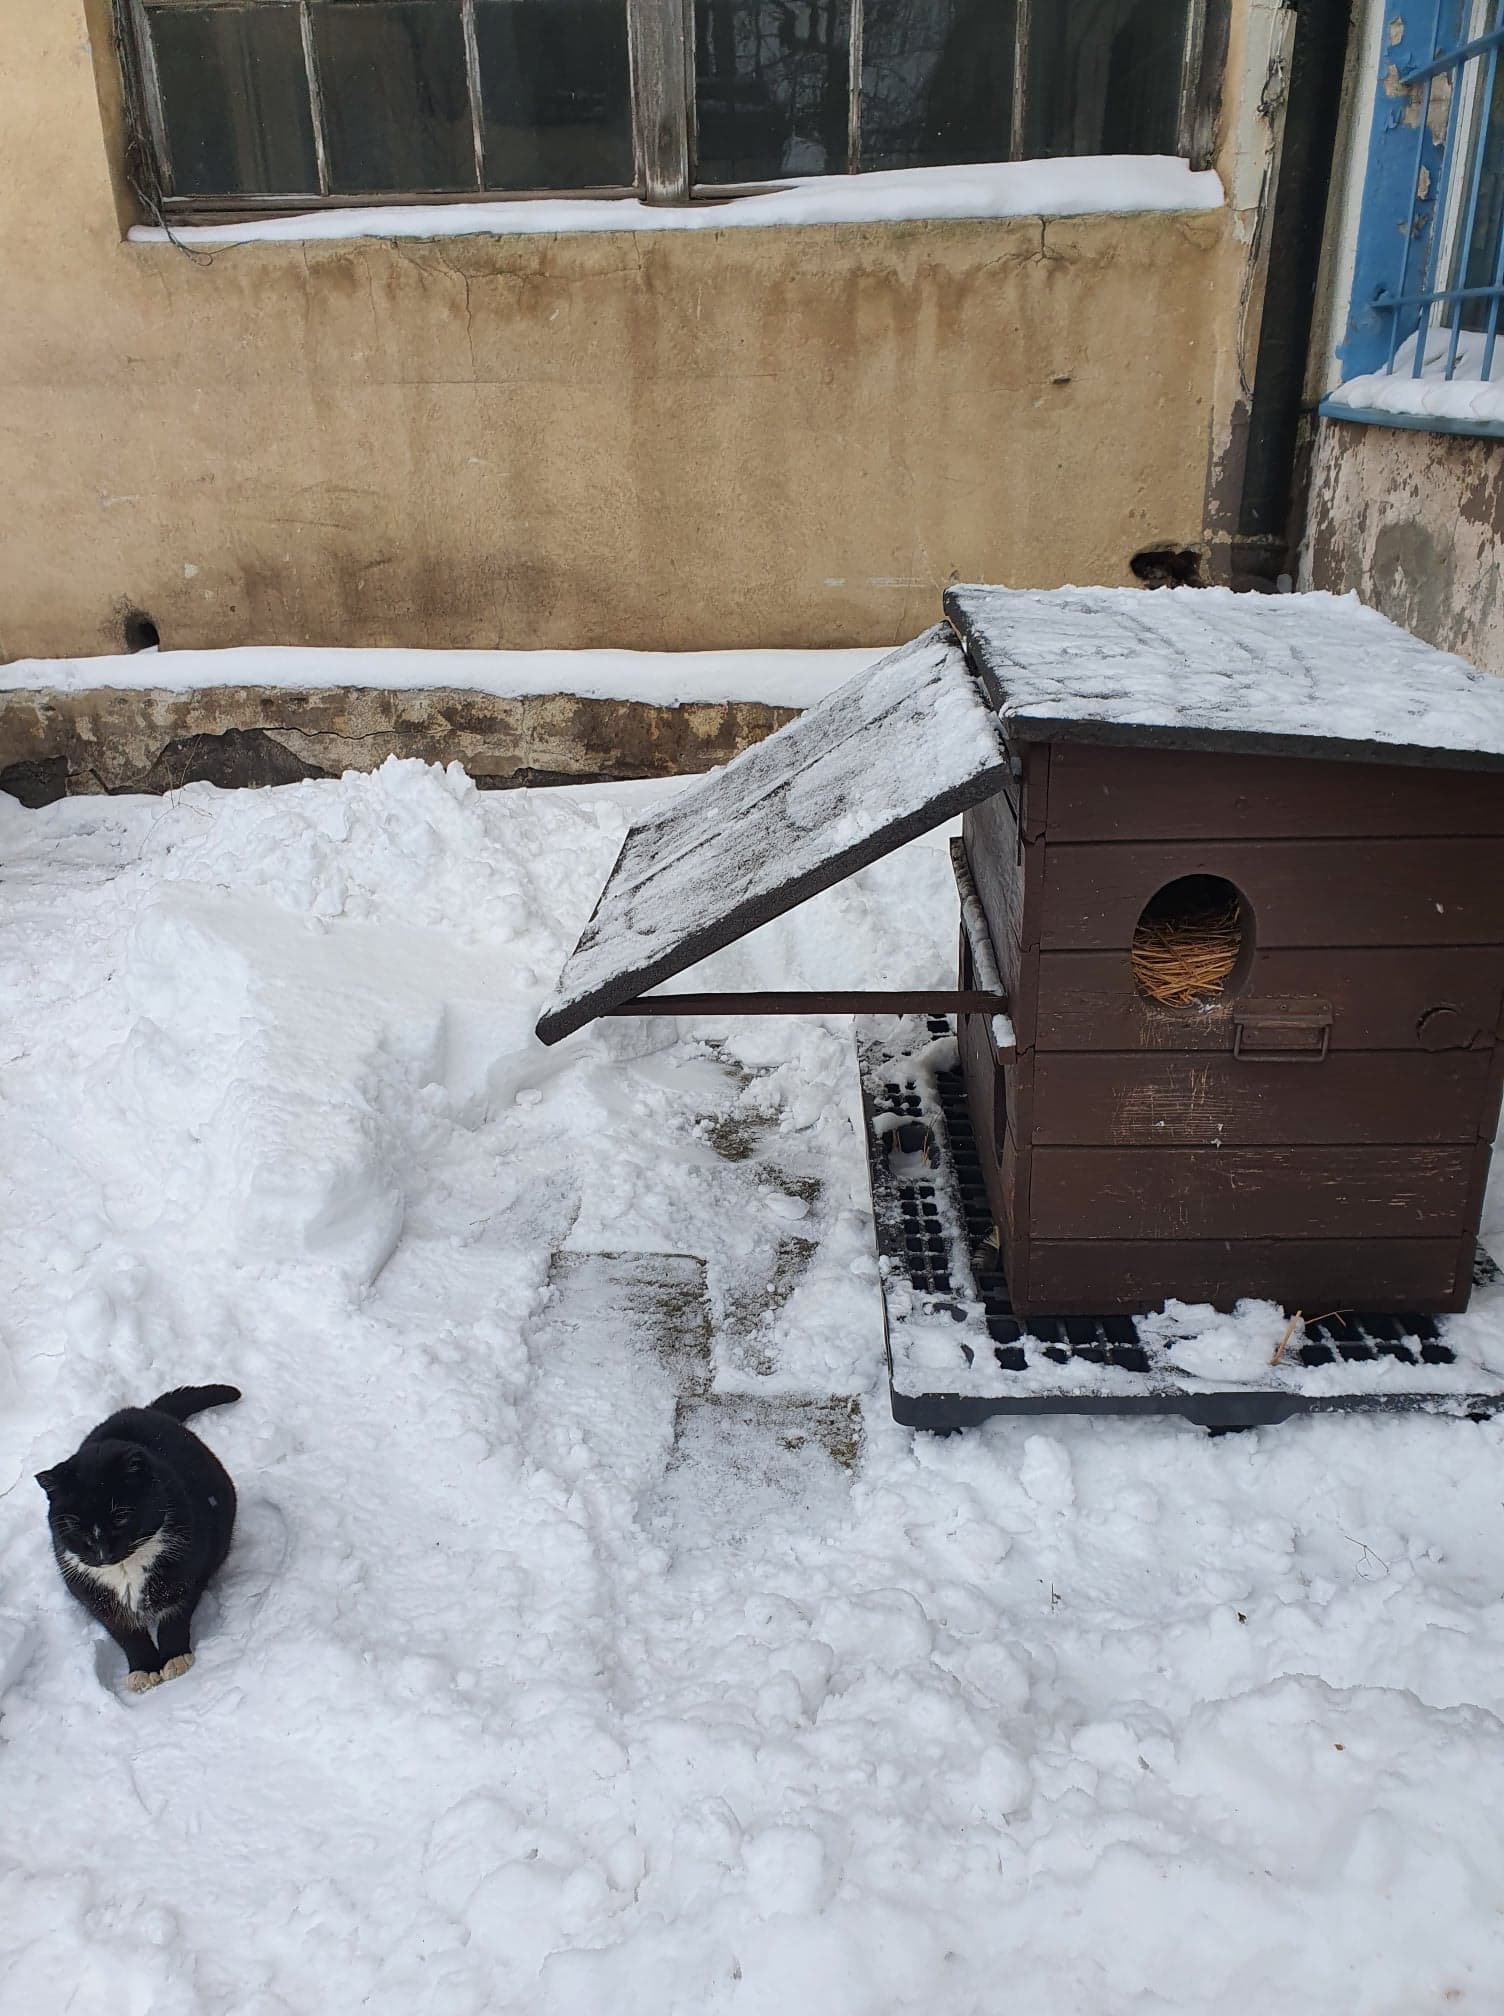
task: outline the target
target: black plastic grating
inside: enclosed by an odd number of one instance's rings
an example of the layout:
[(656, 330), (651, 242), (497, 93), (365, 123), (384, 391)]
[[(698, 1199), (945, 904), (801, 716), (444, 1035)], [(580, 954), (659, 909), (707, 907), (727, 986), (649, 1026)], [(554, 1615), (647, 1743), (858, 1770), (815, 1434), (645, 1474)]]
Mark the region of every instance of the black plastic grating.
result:
[[(1072, 1360), (1146, 1374), (1151, 1369), (1132, 1318), (1124, 1316), (1034, 1316), (1026, 1321), (1014, 1316), (966, 1098), (960, 1065), (937, 1074), (936, 1082), (953, 1166), (963, 1206), (972, 1267), (998, 1364), (1002, 1369), (1024, 1371), (1027, 1362), (1020, 1341), (1026, 1334), (1043, 1345), (1043, 1355), (1062, 1365)], [(1434, 1317), (1417, 1312), (1398, 1315), (1343, 1313), (1307, 1323), (1291, 1358), (1304, 1367), (1394, 1359), (1404, 1364), (1451, 1365), (1456, 1354), (1441, 1339)], [(924, 1280), (910, 1273), (915, 1286), (939, 1293), (954, 1292), (946, 1265), (945, 1247), (936, 1224), (934, 1242), (924, 1250), (932, 1263)], [(919, 1099), (912, 1089), (891, 1082), (883, 1087), (895, 1110), (919, 1115)], [(950, 1023), (930, 1018), (929, 1031), (937, 1036), (948, 1033)], [(909, 1186), (900, 1179), (898, 1189), (907, 1224)]]

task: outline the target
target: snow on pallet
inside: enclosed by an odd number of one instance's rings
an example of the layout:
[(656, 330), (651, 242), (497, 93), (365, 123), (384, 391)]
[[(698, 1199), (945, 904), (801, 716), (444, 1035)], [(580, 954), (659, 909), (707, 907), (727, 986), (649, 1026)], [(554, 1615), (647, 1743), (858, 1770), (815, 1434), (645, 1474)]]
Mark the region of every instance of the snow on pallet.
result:
[(1246, 1301), (1231, 1315), (1177, 1303), (1141, 1316), (1016, 1316), (1010, 1302), (968, 1114), (953, 1031), (944, 1019), (911, 1017), (858, 1022), (857, 1033), (895, 1418), (911, 1426), (951, 1429), (1007, 1413), (1174, 1413), (1211, 1428), (1277, 1423), (1299, 1412), (1418, 1407), (1476, 1415), (1504, 1407), (1504, 1357), (1495, 1334), (1504, 1303), (1498, 1270), (1479, 1248), (1477, 1314), (1465, 1318), (1326, 1312), (1301, 1327), (1272, 1303)]

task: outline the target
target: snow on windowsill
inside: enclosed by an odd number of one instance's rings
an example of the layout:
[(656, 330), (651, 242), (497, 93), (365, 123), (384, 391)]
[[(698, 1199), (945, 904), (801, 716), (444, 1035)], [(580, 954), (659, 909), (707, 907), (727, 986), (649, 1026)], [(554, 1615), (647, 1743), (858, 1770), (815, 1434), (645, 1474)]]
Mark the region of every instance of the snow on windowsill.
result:
[[(364, 238), (433, 238), (472, 235), (544, 235), (593, 232), (662, 232), (801, 225), (1216, 210), (1225, 202), (1221, 182), (1214, 170), (1193, 171), (1184, 159), (1161, 156), (1100, 156), (806, 178), (782, 184), (764, 193), (684, 206), (649, 206), (634, 198), (574, 200), (554, 197), (503, 201), (337, 209), (211, 225), (175, 227), (172, 236), (185, 245), (207, 246)], [(166, 230), (138, 225), (128, 235), (135, 244), (167, 244)]]
[(149, 651), (71, 659), (22, 659), (0, 666), (0, 691), (156, 690), (178, 692), (232, 687), (290, 689), (463, 690), (510, 699), (553, 694), (671, 706), (692, 702), (740, 701), (803, 709), (874, 663), (889, 648), (721, 650), (662, 652), (604, 649), (556, 650), (491, 650), (250, 646), (207, 650)]
[[(1481, 374), (1486, 337), (1482, 332), (1464, 332), (1459, 339), (1452, 378), (1445, 376), (1451, 341), (1450, 328), (1432, 329), (1428, 334), (1421, 374), (1413, 373), (1417, 338), (1413, 337), (1397, 351), (1393, 372), (1366, 373), (1345, 382), (1323, 401), (1324, 410), (1339, 416), (1345, 411), (1394, 415), (1398, 418), (1504, 425), (1504, 375), (1486, 381)], [(1504, 334), (1502, 330), (1494, 361), (1495, 369), (1504, 373)]]

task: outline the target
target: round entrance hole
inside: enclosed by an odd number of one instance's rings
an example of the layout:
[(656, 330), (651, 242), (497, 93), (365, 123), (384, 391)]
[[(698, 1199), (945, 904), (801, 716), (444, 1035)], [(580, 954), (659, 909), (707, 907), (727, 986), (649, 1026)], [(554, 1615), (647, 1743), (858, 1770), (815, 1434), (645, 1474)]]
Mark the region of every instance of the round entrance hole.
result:
[(1253, 918), (1247, 902), (1230, 881), (1211, 875), (1184, 876), (1162, 887), (1145, 905), (1134, 930), (1131, 958), (1138, 995), (1158, 1006), (1173, 1009), (1207, 1009), (1242, 982), (1253, 952)]

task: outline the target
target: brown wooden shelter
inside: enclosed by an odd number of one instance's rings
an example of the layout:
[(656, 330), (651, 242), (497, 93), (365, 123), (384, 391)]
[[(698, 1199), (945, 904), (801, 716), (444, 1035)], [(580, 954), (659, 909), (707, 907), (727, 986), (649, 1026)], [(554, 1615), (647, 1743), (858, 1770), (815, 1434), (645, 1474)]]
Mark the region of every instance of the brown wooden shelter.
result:
[[(634, 827), (537, 1033), (551, 1043), (601, 1013), (774, 1012), (842, 1008), (956, 1015), (966, 1095), (1015, 1313), (1143, 1312), (1170, 1297), (1225, 1306), (1256, 1296), (1299, 1310), (1451, 1311), (1465, 1307), (1504, 1069), (1504, 688), (1346, 599), (1225, 593), (954, 588), (944, 598), (949, 623), (904, 647), (780, 732)], [(962, 959), (957, 989), (919, 993), (645, 997), (643, 992), (910, 837), (961, 812)], [(1217, 980), (1179, 1003), (1146, 994), (1135, 944), (1193, 934), (1211, 917), (1225, 951)]]

